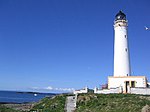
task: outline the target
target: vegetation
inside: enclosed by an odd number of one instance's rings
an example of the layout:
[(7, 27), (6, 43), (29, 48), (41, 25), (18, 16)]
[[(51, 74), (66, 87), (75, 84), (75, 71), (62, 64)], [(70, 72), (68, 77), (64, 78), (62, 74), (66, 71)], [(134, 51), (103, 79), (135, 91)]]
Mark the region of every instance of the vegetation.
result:
[[(77, 103), (77, 107), (75, 112), (141, 112), (141, 110), (145, 105), (150, 106), (150, 96), (139, 95), (127, 94), (96, 94), (91, 93), (87, 94), (79, 94), (78, 96)], [(65, 104), (67, 95), (63, 95), (65, 94), (61, 95), (58, 95), (52, 98), (47, 97), (43, 99), (39, 102), (35, 104), (34, 105), (30, 111), (27, 112), (64, 112)], [(0, 107), (0, 112), (24, 112), (22, 111), (16, 110), (6, 107), (1, 104)], [(23, 111), (26, 112), (28, 111)]]
[(139, 95), (127, 94), (95, 94), (80, 94), (79, 96), (78, 94), (77, 107), (77, 108), (75, 112), (141, 112), (141, 109), (146, 105), (150, 105), (150, 96)]
[(12, 109), (5, 106), (1, 104), (0, 105), (0, 112), (20, 112), (22, 111)]
[[(65, 105), (67, 95), (68, 97), (69, 95), (62, 94), (64, 95), (58, 95), (51, 98), (52, 97), (48, 97), (44, 98), (40, 101), (36, 103), (34, 103), (34, 106), (28, 111), (27, 110), (25, 111), (24, 107), (22, 106), (23, 107), (19, 109), (21, 110), (19, 110), (15, 108), (17, 106), (13, 106), (12, 108), (5, 106), (5, 104), (0, 104), (0, 112), (60, 112), (64, 112)], [(22, 105), (20, 104), (19, 104), (20, 106)], [(22, 104), (25, 105), (27, 104)]]
[(66, 97), (68, 95), (58, 95), (52, 98), (48, 98), (48, 97), (43, 99), (37, 104), (32, 108), (34, 109), (31, 109), (31, 112), (35, 111), (42, 112), (64, 112)]

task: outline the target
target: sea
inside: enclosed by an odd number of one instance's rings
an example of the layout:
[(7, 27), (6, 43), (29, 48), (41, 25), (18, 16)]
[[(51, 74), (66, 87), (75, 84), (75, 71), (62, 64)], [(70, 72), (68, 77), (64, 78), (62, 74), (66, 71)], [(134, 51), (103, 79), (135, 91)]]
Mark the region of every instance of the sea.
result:
[(10, 91), (0, 91), (0, 103), (24, 103), (37, 102), (43, 98), (46, 97), (51, 97), (56, 95), (52, 93), (44, 93), (30, 92), (24, 92)]

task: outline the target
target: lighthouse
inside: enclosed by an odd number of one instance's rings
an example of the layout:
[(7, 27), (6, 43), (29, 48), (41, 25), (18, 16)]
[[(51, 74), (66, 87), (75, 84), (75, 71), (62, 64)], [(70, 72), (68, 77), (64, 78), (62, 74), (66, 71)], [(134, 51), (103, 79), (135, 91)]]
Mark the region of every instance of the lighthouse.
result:
[(95, 88), (94, 91), (94, 93), (110, 94), (111, 93), (124, 93), (141, 94), (145, 94), (150, 95), (150, 88), (146, 88), (150, 85), (147, 81), (147, 80), (146, 76), (137, 75), (135, 76), (131, 76), (131, 72), (130, 61), (129, 53), (128, 36), (127, 30), (128, 28), (128, 22), (126, 18), (126, 15), (121, 11), (120, 11), (116, 14), (114, 22), (114, 72), (112, 76), (108, 76), (108, 88), (106, 89), (99, 89)]
[(114, 73), (113, 75), (118, 77), (121, 76), (130, 76), (131, 74), (130, 62), (129, 53), (128, 36), (127, 32), (128, 24), (127, 19), (126, 21), (126, 16), (122, 11), (118, 11), (120, 12), (116, 14), (114, 22)]
[[(137, 76), (131, 76), (130, 58), (129, 54), (128, 31), (127, 33), (128, 27), (128, 22), (125, 14), (121, 11), (120, 11), (115, 15), (114, 26), (114, 71), (113, 76), (108, 76), (108, 89), (110, 89), (110, 93), (118, 92), (117, 88), (122, 88), (118, 91), (122, 90), (120, 91), (124, 93), (130, 93), (134, 91), (130, 91), (136, 88), (136, 90), (139, 91), (141, 90), (137, 90), (137, 88), (146, 88), (147, 86), (147, 78), (144, 76), (135, 75)], [(112, 91), (111, 90), (111, 89), (116, 89)], [(144, 89), (143, 91), (145, 91)], [(142, 92), (141, 94), (143, 94)]]
[(96, 88), (94, 89), (94, 93), (106, 94), (115, 93), (126, 93), (137, 94), (141, 94), (150, 95), (150, 88), (147, 87), (150, 87), (150, 83), (148, 83), (146, 76), (137, 75), (135, 76), (131, 75), (130, 59), (129, 54), (128, 36), (127, 30), (128, 28), (128, 22), (126, 18), (126, 15), (121, 11), (120, 11), (116, 14), (114, 22), (114, 72), (112, 76), (108, 76), (108, 88), (106, 89), (100, 89)]

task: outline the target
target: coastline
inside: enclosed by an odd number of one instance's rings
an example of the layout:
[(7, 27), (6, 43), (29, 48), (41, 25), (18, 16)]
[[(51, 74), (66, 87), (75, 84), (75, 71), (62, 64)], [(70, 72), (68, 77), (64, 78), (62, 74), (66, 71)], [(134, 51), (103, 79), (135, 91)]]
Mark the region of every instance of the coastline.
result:
[(30, 92), (26, 91), (28, 92), (13, 91), (0, 91), (0, 104), (24, 104), (28, 103), (37, 102), (46, 97), (52, 97), (56, 95), (55, 93), (46, 93), (34, 92)]
[(34, 101), (36, 102), (21, 102), (23, 103), (15, 102), (0, 102), (0, 104), (24, 104), (35, 103), (39, 101)]
[[(40, 102), (40, 100), (38, 101), (34, 102), (36, 101), (32, 102), (24, 102), (20, 103), (14, 102), (0, 102), (0, 106), (10, 108), (15, 110), (24, 111), (30, 111), (34, 106), (36, 104), (39, 102)], [(51, 98), (50, 99), (56, 95), (52, 96), (47, 96), (47, 98)], [(46, 98), (45, 96), (44, 98)]]
[(43, 99), (47, 97), (50, 98), (51, 98), (57, 95), (58, 94), (52, 93), (48, 93), (32, 92), (22, 92), (18, 91), (20, 92), (16, 91), (0, 91), (0, 109), (2, 109), (2, 112), (5, 110), (10, 111), (11, 111), (12, 108), (12, 112), (17, 112), (14, 110), (20, 111), (18, 112), (23, 111), (29, 111), (37, 104)]
[(34, 102), (30, 103), (0, 103), (0, 106), (2, 106), (13, 109), (17, 110), (26, 111), (30, 111), (28, 110), (32, 109), (32, 107), (38, 102)]

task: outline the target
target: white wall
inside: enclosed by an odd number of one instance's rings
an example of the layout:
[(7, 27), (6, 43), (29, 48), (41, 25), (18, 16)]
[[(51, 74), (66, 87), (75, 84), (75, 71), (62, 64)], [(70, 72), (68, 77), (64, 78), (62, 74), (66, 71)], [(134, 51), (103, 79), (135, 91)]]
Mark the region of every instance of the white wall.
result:
[(131, 88), (131, 94), (137, 94), (150, 95), (150, 88)]
[(119, 88), (110, 89), (106, 89), (100, 90), (95, 88), (94, 91), (94, 93), (101, 94), (105, 94), (118, 93), (120, 92)]
[(115, 31), (114, 35), (115, 34), (114, 38), (115, 36), (114, 43), (114, 76), (129, 76), (130, 74), (130, 66), (129, 51), (128, 42), (127, 27), (127, 21), (123, 20), (119, 20), (115, 21), (114, 29)]
[(83, 93), (88, 93), (88, 88), (86, 86), (85, 89), (77, 90), (76, 90), (72, 93), (76, 94)]
[[(127, 93), (134, 94), (139, 94), (146, 95), (150, 95), (150, 88), (130, 88), (130, 92)], [(94, 91), (94, 93), (99, 94), (106, 94), (117, 93), (121, 93), (120, 88), (108, 89), (98, 90), (100, 89), (95, 88)]]
[(109, 90), (111, 88), (116, 88), (122, 86), (124, 91), (125, 88), (125, 81), (136, 81), (135, 86), (136, 87), (146, 87), (146, 77), (142, 76), (129, 76), (127, 77), (108, 77), (108, 86)]

